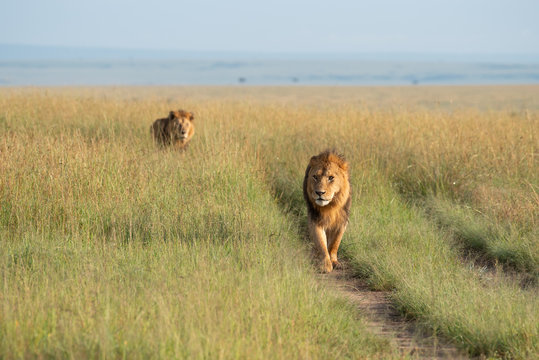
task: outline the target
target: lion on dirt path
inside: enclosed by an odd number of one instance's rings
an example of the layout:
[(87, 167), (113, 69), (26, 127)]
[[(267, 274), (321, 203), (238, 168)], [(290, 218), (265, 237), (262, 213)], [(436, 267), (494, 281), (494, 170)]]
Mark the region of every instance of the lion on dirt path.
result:
[(322, 264), (322, 271), (330, 272), (335, 268), (341, 267), (337, 257), (338, 248), (348, 223), (351, 200), (351, 192), (349, 180), (349, 165), (343, 157), (334, 151), (325, 151), (311, 158), (306, 170), (303, 185), (303, 192), (308, 210), (308, 228), (310, 237), (317, 246), (323, 259)]
[(150, 129), (156, 143), (162, 146), (174, 146), (177, 150), (182, 150), (186, 149), (189, 142), (194, 134), (194, 124), (193, 126), (194, 115), (190, 112), (182, 110), (170, 111), (169, 116), (168, 117), (155, 120)]

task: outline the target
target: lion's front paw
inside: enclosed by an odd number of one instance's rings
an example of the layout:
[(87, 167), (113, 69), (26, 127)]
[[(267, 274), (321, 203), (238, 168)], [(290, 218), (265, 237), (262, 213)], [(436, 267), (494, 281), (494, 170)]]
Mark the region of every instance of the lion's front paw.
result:
[(332, 264), (334, 269), (341, 269), (343, 268), (341, 263), (336, 259), (334, 259), (333, 261), (332, 259)]
[(322, 272), (326, 273), (330, 273), (333, 269), (333, 265), (331, 259), (328, 257), (324, 259), (322, 265)]

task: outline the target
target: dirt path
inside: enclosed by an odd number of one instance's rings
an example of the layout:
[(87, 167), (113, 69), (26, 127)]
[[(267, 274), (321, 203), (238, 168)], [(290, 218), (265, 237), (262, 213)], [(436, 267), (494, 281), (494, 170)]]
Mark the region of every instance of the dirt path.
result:
[(468, 357), (453, 346), (431, 334), (426, 334), (420, 331), (418, 325), (413, 321), (406, 321), (392, 305), (389, 299), (389, 292), (370, 290), (364, 280), (353, 277), (346, 267), (342, 270), (336, 270), (329, 274), (320, 275), (322, 279), (357, 307), (366, 318), (368, 327), (374, 332), (390, 339), (399, 350), (403, 356), (409, 356), (422, 359), (468, 359)]

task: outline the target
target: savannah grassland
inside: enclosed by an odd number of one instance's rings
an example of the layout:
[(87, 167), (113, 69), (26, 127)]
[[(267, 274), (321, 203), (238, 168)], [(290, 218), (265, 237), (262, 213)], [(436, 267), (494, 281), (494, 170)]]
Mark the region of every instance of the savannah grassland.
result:
[[(389, 290), (396, 307), (405, 315), (473, 356), (530, 359), (539, 357), (539, 86), (507, 87), (304, 88), (300, 87), (62, 88), (0, 89), (0, 358), (209, 358), (281, 359), (401, 358), (391, 342), (367, 329), (363, 315), (321, 282), (305, 231), (306, 215), (301, 186), (309, 157), (329, 147), (343, 152), (351, 163), (353, 197), (351, 219), (339, 254), (356, 275), (367, 280), (373, 290)], [(197, 129), (189, 150), (183, 154), (155, 149), (149, 135), (150, 122), (179, 107), (195, 112)]]

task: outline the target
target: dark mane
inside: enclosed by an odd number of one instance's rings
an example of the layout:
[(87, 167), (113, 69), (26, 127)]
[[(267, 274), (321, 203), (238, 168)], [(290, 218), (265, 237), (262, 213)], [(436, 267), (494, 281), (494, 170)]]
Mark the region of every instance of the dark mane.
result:
[(320, 211), (316, 208), (314, 206), (310, 200), (309, 195), (307, 191), (307, 187), (308, 175), (311, 168), (310, 164), (306, 170), (304, 179), (303, 184), (303, 195), (308, 207), (308, 215), (313, 221), (317, 221), (320, 217)]

